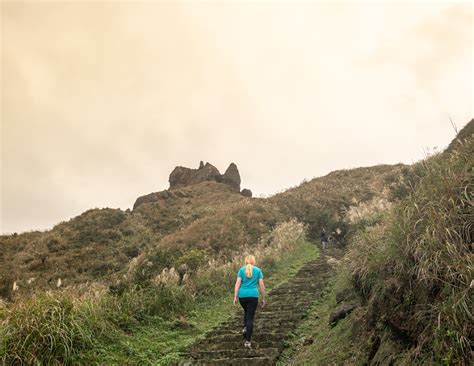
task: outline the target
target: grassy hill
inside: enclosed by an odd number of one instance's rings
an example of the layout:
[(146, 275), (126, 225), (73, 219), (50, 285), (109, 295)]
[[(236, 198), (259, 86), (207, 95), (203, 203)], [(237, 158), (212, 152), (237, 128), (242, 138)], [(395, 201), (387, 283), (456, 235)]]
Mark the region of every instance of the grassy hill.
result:
[[(305, 235), (315, 239), (320, 224), (325, 223), (328, 229), (346, 225), (346, 212), (385, 196), (388, 176), (398, 174), (400, 167), (381, 166), (332, 173), (268, 199), (243, 197), (222, 183), (204, 182), (172, 190), (166, 199), (141, 204), (135, 210), (92, 209), (45, 232), (35, 232), (1, 237), (0, 295), (7, 303), (0, 312), (3, 322), (5, 360), (21, 359), (30, 362), (53, 360), (64, 363), (72, 362), (93, 347), (92, 339), (101, 340), (106, 344), (120, 344), (118, 340), (109, 340), (105, 335), (115, 334), (118, 339), (146, 324), (190, 316), (199, 305), (208, 299), (224, 297), (231, 287), (237, 267), (241, 264), (245, 253), (253, 252), (270, 277), (274, 269), (293, 255), (298, 257)], [(54, 344), (43, 344), (41, 340), (49, 331)], [(31, 344), (23, 344), (22, 339), (32, 331)], [(57, 312), (59, 318), (43, 317), (52, 309)], [(47, 327), (41, 331), (33, 331), (38, 323)], [(77, 323), (65, 321), (69, 318), (82, 320)], [(60, 348), (68, 340), (68, 346)]]
[[(300, 256), (308, 247), (304, 240), (316, 240), (322, 226), (329, 232), (340, 229), (342, 241), (348, 249), (341, 273), (346, 273), (345, 281), (365, 310), (358, 313), (364, 333), (385, 340), (385, 332), (396, 334), (396, 343), (423, 354), (435, 342), (433, 360), (443, 359), (452, 362), (463, 360), (471, 349), (467, 339), (472, 339), (472, 312), (472, 290), (468, 287), (472, 274), (472, 216), (472, 140), (463, 129), (459, 139), (447, 152), (410, 166), (388, 165), (337, 171), (312, 180), (267, 199), (245, 197), (224, 184), (209, 181), (169, 190), (165, 198), (143, 203), (133, 210), (92, 209), (45, 232), (35, 232), (0, 236), (0, 356), (5, 363), (89, 363), (104, 359), (100, 349), (129, 355), (128, 362), (137, 362), (139, 356), (127, 349), (130, 335), (147, 333), (150, 325), (159, 333), (176, 326), (180, 335), (187, 332), (188, 323), (203, 309), (216, 303), (228, 295), (237, 269), (247, 252), (254, 253), (270, 278), (284, 263)], [(163, 356), (147, 355), (146, 362)], [(168, 345), (160, 351), (174, 349), (179, 346)], [(473, 120), (466, 128), (472, 128)]]
[[(375, 207), (362, 213), (347, 244), (348, 249), (340, 265), (339, 274), (332, 283), (326, 300), (315, 307), (312, 317), (299, 329), (298, 337), (317, 337), (325, 340), (304, 348), (296, 342), (288, 350), (287, 358), (293, 364), (309, 364), (322, 365), (332, 361), (339, 365), (351, 365), (358, 363), (373, 365), (469, 365), (472, 359), (474, 332), (474, 292), (473, 277), (474, 249), (473, 245), (474, 229), (474, 121), (471, 121), (458, 135), (445, 151), (403, 169), (391, 191), (394, 202), (390, 207)], [(340, 297), (358, 305), (358, 310), (332, 328), (327, 323), (328, 315), (339, 306), (335, 299)]]
[(91, 283), (109, 284), (126, 271), (130, 262), (149, 248), (160, 246), (160, 242), (169, 240), (168, 236), (205, 217), (212, 217), (224, 208), (246, 200), (243, 196), (233, 193), (226, 185), (209, 182), (175, 190), (167, 200), (141, 205), (135, 211), (114, 209), (92, 209), (66, 222), (62, 222), (49, 231), (28, 233), (0, 237), (1, 252), (0, 257), (0, 296), (7, 300), (12, 297), (13, 281), (18, 287), (17, 295), (28, 295), (40, 291), (57, 288), (58, 280), (61, 279), (61, 287), (87, 287)]
[[(195, 268), (207, 257), (217, 260), (231, 259), (234, 253), (254, 245), (267, 235), (279, 224), (294, 218), (306, 225), (310, 240), (317, 238), (320, 228), (325, 225), (330, 231), (336, 227), (346, 228), (345, 216), (349, 209), (374, 200), (386, 200), (391, 181), (399, 174), (401, 166), (378, 166), (370, 168), (362, 168), (334, 172), (324, 177), (315, 179), (268, 199), (248, 198), (234, 192), (227, 185), (214, 182), (204, 182), (172, 191), (167, 199), (142, 204), (132, 211), (116, 209), (92, 209), (66, 222), (62, 222), (49, 231), (0, 236), (1, 253), (0, 258), (0, 296), (5, 300), (20, 296), (57, 288), (60, 280), (61, 287), (86, 288), (92, 283), (106, 285), (112, 284), (129, 271), (130, 264), (146, 262), (152, 258), (153, 266), (146, 271), (151, 276), (159, 273), (166, 267), (177, 267), (190, 261)], [(19, 291), (12, 292), (14, 281)], [(157, 258), (161, 252), (163, 258)]]
[[(384, 212), (379, 223), (367, 226), (353, 238), (347, 259), (353, 285), (367, 307), (363, 317), (364, 323), (377, 330), (386, 330), (402, 344), (410, 363), (447, 364), (467, 364), (472, 358), (472, 341), (474, 337), (474, 285), (474, 245), (474, 137), (473, 133), (474, 121), (471, 121), (445, 153), (430, 157), (412, 166), (409, 173), (411, 182), (406, 188), (406, 194), (391, 210)], [(383, 332), (378, 331), (376, 336), (383, 340)], [(389, 356), (396, 361), (396, 351)]]

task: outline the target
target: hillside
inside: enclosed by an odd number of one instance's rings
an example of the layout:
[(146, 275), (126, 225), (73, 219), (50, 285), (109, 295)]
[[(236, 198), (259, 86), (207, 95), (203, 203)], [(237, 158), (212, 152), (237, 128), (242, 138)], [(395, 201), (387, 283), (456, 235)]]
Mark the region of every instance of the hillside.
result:
[[(192, 340), (199, 335), (174, 326), (176, 321), (187, 323), (196, 316), (200, 319), (207, 310), (207, 301), (226, 298), (237, 268), (246, 252), (254, 253), (271, 281), (281, 267), (295, 261), (301, 265), (315, 254), (314, 245), (305, 244), (306, 231), (314, 238), (319, 223), (325, 222), (328, 228), (342, 228), (345, 235), (347, 223), (345, 211), (351, 212), (385, 197), (391, 178), (400, 168), (387, 166), (337, 172), (303, 184), (300, 196), (297, 188), (268, 199), (251, 198), (247, 190), (239, 191), (211, 169), (209, 180), (191, 176), (191, 184), (178, 183), (166, 190), (138, 197), (133, 210), (92, 209), (45, 232), (26, 233), (1, 237), (0, 297), (9, 303), (0, 310), (2, 340), (0, 353), (8, 364), (17, 356), (26, 363), (44, 362), (53, 359), (63, 363), (90, 363), (114, 355), (114, 363), (139, 362), (127, 350), (127, 344), (140, 338), (141, 327), (146, 326), (167, 337), (152, 346), (158, 348), (156, 355), (147, 355), (145, 363), (165, 362), (165, 353), (181, 349), (171, 340), (175, 337)], [(196, 329), (204, 329), (220, 321), (217, 315), (225, 306), (213, 307), (213, 318), (204, 324), (198, 320)], [(309, 200), (302, 205), (302, 201), (320, 193), (325, 196)], [(44, 318), (51, 311), (60, 318)], [(47, 333), (53, 343), (43, 343)], [(30, 343), (23, 343), (23, 338), (29, 334)], [(148, 335), (144, 335), (145, 340), (135, 346), (149, 342)], [(89, 353), (98, 348), (106, 353)], [(182, 176), (188, 179), (190, 170)], [(346, 181), (346, 185), (340, 181), (342, 175)]]
[[(324, 177), (315, 179), (268, 199), (249, 198), (244, 196), (227, 184), (214, 180), (215, 174), (199, 177), (195, 181), (179, 183), (167, 190), (137, 198), (133, 211), (116, 209), (92, 209), (66, 222), (62, 222), (49, 231), (0, 236), (1, 253), (0, 258), (0, 296), (7, 300), (11, 297), (14, 281), (18, 289), (16, 295), (28, 294), (59, 287), (71, 287), (86, 288), (91, 284), (109, 285), (128, 271), (129, 263), (146, 262), (148, 257), (156, 257), (161, 250), (167, 253), (167, 261), (155, 261), (151, 273), (158, 273), (175, 262), (183, 264), (189, 255), (188, 251), (193, 250), (194, 260), (202, 260), (206, 255), (218, 259), (230, 258), (236, 247), (245, 247), (257, 242), (280, 223), (295, 218), (308, 226), (310, 237), (316, 238), (318, 230), (324, 223), (330, 228), (344, 225), (345, 213), (348, 209), (376, 199), (386, 200), (389, 178), (399, 174), (400, 166), (379, 166), (334, 172)], [(172, 181), (176, 168), (170, 177)]]
[[(347, 249), (333, 291), (346, 289), (361, 307), (344, 324), (355, 331), (345, 331), (344, 345), (354, 343), (369, 363), (384, 357), (378, 351), (388, 349), (388, 355), (401, 354), (412, 362), (433, 362), (444, 358), (449, 363), (463, 362), (472, 348), (468, 341), (472, 336), (472, 311), (472, 290), (469, 285), (472, 274), (468, 268), (472, 260), (473, 141), (471, 120), (445, 152), (413, 165), (385, 165), (336, 171), (303, 183), (267, 199), (251, 197), (251, 191), (240, 189), (241, 178), (234, 163), (222, 174), (210, 164), (201, 163), (198, 169), (178, 167), (170, 173), (170, 188), (138, 197), (132, 210), (92, 209), (47, 231), (0, 236), (0, 269), (0, 354), (6, 364), (20, 359), (25, 363), (93, 363), (110, 356), (110, 363), (148, 363), (165, 362), (167, 352), (179, 352), (184, 346), (172, 337), (180, 337), (191, 343), (198, 335), (189, 329), (207, 330), (220, 319), (217, 315), (204, 325), (199, 319), (211, 308), (218, 315), (227, 308), (219, 303), (226, 298), (237, 268), (246, 252), (253, 252), (271, 280), (273, 275), (285, 277), (285, 262), (299, 266), (317, 254), (314, 244), (323, 226), (329, 232), (338, 230), (340, 243)], [(140, 335), (148, 342), (155, 333), (169, 335), (154, 346), (159, 348), (155, 354), (129, 349), (129, 343)], [(324, 356), (324, 350), (310, 348), (303, 353), (292, 351), (303, 364)], [(319, 323), (317, 331), (327, 331), (329, 340), (334, 334)], [(431, 349), (437, 351), (430, 360), (426, 355)], [(29, 343), (23, 343), (27, 334)]]
[(93, 282), (100, 283), (110, 283), (114, 277), (127, 270), (127, 265), (148, 248), (156, 246), (162, 241), (169, 241), (168, 236), (205, 217), (213, 217), (223, 210), (247, 199), (243, 196), (237, 193), (228, 185), (210, 181), (203, 181), (191, 185), (170, 189), (165, 198), (152, 202), (143, 203), (133, 210), (123, 211), (119, 209), (91, 209), (78, 216), (57, 225), (51, 230), (44, 232), (35, 232), (0, 236), (0, 243), (2, 250), (0, 254), (0, 296), (7, 299), (12, 295), (13, 281), (18, 289), (17, 294), (30, 294), (39, 290), (57, 288), (59, 279), (62, 287), (76, 286), (83, 287)]
[[(339, 267), (339, 272), (328, 289), (329, 293), (325, 300), (314, 308), (312, 314), (296, 333), (298, 337), (317, 337), (324, 341), (306, 348), (294, 341), (287, 352), (287, 362), (294, 364), (325, 364), (333, 362), (339, 365), (351, 365), (358, 363), (373, 365), (472, 365), (474, 329), (474, 298), (473, 277), (474, 249), (473, 245), (474, 229), (474, 121), (470, 121), (445, 151), (405, 168), (391, 191), (395, 201), (390, 208), (374, 208), (363, 212), (348, 241), (348, 249)], [(328, 326), (327, 320), (332, 311), (347, 303), (356, 304), (356, 311), (333, 327)]]

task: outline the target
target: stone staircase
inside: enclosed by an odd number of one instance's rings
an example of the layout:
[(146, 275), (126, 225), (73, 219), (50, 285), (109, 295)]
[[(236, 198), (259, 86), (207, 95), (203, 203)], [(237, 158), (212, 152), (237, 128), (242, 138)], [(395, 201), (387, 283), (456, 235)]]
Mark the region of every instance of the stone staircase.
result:
[(316, 259), (307, 263), (290, 279), (272, 291), (267, 296), (267, 305), (262, 309), (260, 303), (255, 316), (254, 329), (252, 339), (252, 349), (243, 348), (243, 337), (241, 332), (243, 327), (243, 311), (238, 310), (234, 316), (207, 334), (205, 338), (192, 345), (187, 351), (184, 360), (177, 365), (274, 365), (283, 349), (289, 334), (306, 315), (313, 303), (320, 298), (328, 279), (332, 273), (332, 268), (327, 262), (328, 257), (322, 255)]

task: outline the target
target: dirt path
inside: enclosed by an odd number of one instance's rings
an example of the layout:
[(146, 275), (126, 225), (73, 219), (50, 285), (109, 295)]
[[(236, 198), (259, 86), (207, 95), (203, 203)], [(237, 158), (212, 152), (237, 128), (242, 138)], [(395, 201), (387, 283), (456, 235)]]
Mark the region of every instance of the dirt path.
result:
[(266, 308), (257, 308), (252, 339), (252, 349), (244, 349), (243, 344), (243, 338), (241, 333), (243, 326), (243, 312), (239, 311), (231, 318), (207, 334), (204, 339), (192, 345), (188, 351), (186, 361), (182, 361), (178, 365), (274, 365), (283, 349), (288, 335), (306, 315), (312, 304), (321, 297), (321, 292), (332, 272), (331, 266), (327, 263), (328, 257), (323, 254), (318, 258), (307, 263), (291, 278), (268, 294)]

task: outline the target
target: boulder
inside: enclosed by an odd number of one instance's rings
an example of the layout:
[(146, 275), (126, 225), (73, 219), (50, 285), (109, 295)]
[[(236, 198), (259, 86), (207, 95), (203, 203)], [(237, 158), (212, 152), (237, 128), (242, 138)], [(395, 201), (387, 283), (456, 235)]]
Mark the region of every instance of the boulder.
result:
[(340, 308), (331, 314), (329, 318), (329, 325), (334, 326), (336, 325), (339, 320), (344, 318), (355, 309), (356, 305), (348, 303), (347, 304), (343, 304)]
[(240, 192), (240, 187), (241, 181), (240, 174), (237, 167), (234, 163), (231, 163), (225, 172), (222, 177), (222, 182), (225, 184), (229, 185), (234, 191), (239, 192)]
[(243, 189), (241, 192), (241, 193), (243, 196), (251, 198), (252, 196), (252, 191), (248, 189)]

